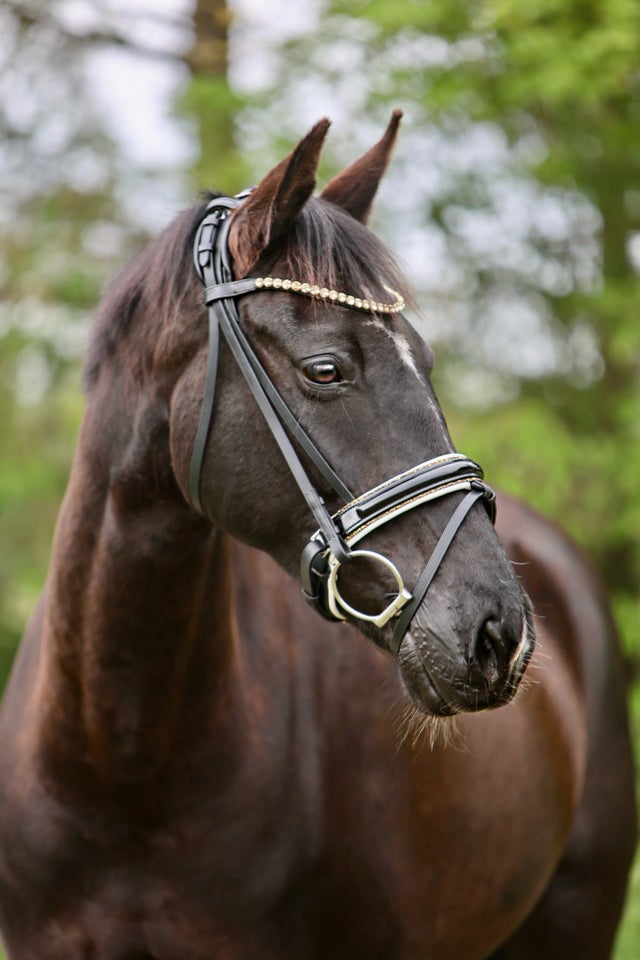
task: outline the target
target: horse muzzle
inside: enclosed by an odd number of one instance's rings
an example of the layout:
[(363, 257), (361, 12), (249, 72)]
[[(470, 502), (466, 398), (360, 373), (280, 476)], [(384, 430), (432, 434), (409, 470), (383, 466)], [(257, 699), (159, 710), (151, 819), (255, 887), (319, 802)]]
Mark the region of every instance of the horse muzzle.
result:
[(451, 606), (446, 604), (448, 617), (439, 614), (440, 597), (432, 597), (427, 610), (419, 610), (407, 632), (398, 657), (400, 672), (409, 697), (417, 708), (424, 712), (442, 716), (486, 710), (507, 704), (513, 699), (532, 655), (535, 644), (535, 632), (529, 599), (515, 583), (516, 596), (509, 590), (495, 612), (478, 616), (477, 623), (451, 620)]

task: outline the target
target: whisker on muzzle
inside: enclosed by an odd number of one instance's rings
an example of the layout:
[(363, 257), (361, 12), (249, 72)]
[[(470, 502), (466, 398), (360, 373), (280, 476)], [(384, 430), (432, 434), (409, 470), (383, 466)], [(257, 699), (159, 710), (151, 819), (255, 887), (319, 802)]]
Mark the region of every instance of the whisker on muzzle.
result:
[(462, 743), (460, 728), (457, 716), (440, 716), (422, 713), (408, 701), (403, 706), (401, 714), (397, 722), (398, 749), (408, 742), (413, 748), (420, 747), (425, 741), (431, 750), (440, 747), (450, 749), (459, 749)]

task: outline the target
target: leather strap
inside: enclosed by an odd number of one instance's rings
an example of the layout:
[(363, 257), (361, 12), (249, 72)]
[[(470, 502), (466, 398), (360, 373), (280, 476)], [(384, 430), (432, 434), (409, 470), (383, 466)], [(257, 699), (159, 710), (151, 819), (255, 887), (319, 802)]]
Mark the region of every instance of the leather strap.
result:
[(460, 454), (452, 454), (426, 462), (368, 491), (338, 512), (334, 519), (346, 540), (353, 543), (361, 527), (375, 529), (377, 517), (383, 522), (430, 499), (437, 498), (456, 489), (469, 489), (472, 482), (483, 478), (483, 471), (477, 463)]
[(205, 302), (208, 307), (216, 300), (221, 299), (232, 298), (259, 291), (253, 278), (247, 278), (242, 280), (229, 281), (225, 283), (215, 283), (205, 288)]
[[(204, 394), (192, 452), (189, 481), (189, 499), (198, 512), (205, 515), (201, 501), (200, 484), (202, 468), (212, 419), (216, 388), (219, 346), (219, 327), (215, 314), (209, 309), (208, 352)], [(207, 213), (198, 228), (194, 245), (194, 266), (205, 287), (211, 279), (215, 280), (214, 260), (217, 255), (217, 237), (220, 226), (225, 216), (225, 211), (236, 207), (239, 201), (235, 198), (220, 197), (210, 203), (207, 208)]]
[(230, 198), (220, 198), (228, 202), (223, 204), (213, 201), (214, 208), (201, 224), (195, 245), (195, 257), (198, 271), (204, 283), (209, 311), (209, 347), (204, 396), (192, 454), (189, 489), (191, 503), (203, 514), (200, 490), (200, 479), (213, 412), (219, 351), (219, 329), (223, 331), (225, 338), (312, 513), (335, 555), (344, 563), (349, 560), (349, 551), (340, 536), (321, 498), (313, 486), (278, 418), (278, 413), (321, 473), (343, 500), (352, 500), (353, 496), (297, 422), (271, 382), (239, 324), (233, 301), (234, 297), (258, 291), (254, 280), (231, 281), (226, 238), (228, 220), (225, 212), (217, 206), (231, 207)]
[(217, 301), (216, 306), (220, 304), (219, 322), (224, 336), (283, 455), (291, 472), (315, 519), (327, 540), (328, 545), (341, 562), (347, 562), (349, 558), (349, 551), (339, 535), (324, 502), (315, 489), (302, 465), (284, 428), (275, 413), (254, 364), (260, 364), (253, 352), (245, 352), (244, 335), (228, 308), (227, 301)]
[(400, 614), (393, 633), (390, 648), (393, 653), (397, 654), (406, 631), (414, 615), (422, 601), (441, 563), (459, 528), (470, 510), (477, 501), (486, 494), (482, 488), (468, 493), (454, 511), (443, 531), (429, 560), (417, 582), (413, 592), (413, 598), (403, 609)]
[(200, 493), (200, 478), (213, 412), (217, 375), (219, 340), (219, 328), (216, 316), (210, 310), (209, 315), (209, 339), (205, 387), (191, 459), (189, 483), (189, 495), (192, 505), (197, 509), (199, 513), (204, 514)]
[[(275, 413), (285, 425), (292, 436), (300, 445), (324, 478), (343, 501), (354, 500), (353, 494), (331, 467), (315, 444), (291, 412), (272, 382), (254, 351), (249, 341), (234, 315), (229, 309), (225, 309), (224, 314), (229, 328), (240, 346), (242, 356), (255, 375), (255, 381), (259, 383), (271, 406), (271, 414), (265, 417), (271, 427), (271, 416)], [(246, 378), (246, 368), (243, 364), (241, 369)], [(254, 387), (250, 385), (255, 396)]]

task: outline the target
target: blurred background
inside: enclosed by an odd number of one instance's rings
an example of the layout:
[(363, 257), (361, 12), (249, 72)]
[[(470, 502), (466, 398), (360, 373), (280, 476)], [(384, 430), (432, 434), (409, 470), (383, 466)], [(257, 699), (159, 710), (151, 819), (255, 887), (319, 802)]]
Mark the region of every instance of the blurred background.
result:
[[(44, 581), (56, 512), (65, 487), (82, 409), (79, 371), (92, 313), (106, 282), (137, 248), (207, 187), (232, 193), (256, 181), (324, 114), (333, 120), (320, 177), (327, 178), (379, 138), (394, 106), (406, 113), (394, 160), (381, 190), (372, 225), (398, 255), (413, 283), (423, 313), (413, 321), (437, 351), (435, 382), (457, 446), (483, 464), (490, 482), (525, 498), (564, 526), (586, 549), (608, 586), (628, 665), (635, 735), (640, 753), (640, 321), (640, 4), (635, 0), (427, 0), (0, 0), (0, 682), (4, 682), (15, 646)], [(640, 957), (640, 870), (636, 867), (634, 886), (615, 960)]]

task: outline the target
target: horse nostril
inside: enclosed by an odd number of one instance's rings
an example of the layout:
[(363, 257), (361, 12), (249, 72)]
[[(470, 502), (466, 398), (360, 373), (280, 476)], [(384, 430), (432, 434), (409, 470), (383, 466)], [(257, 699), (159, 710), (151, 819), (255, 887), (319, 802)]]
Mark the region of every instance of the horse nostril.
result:
[(470, 659), (470, 664), (478, 669), (485, 681), (491, 686), (495, 685), (508, 668), (510, 658), (514, 645), (510, 630), (503, 621), (488, 617), (480, 627)]

